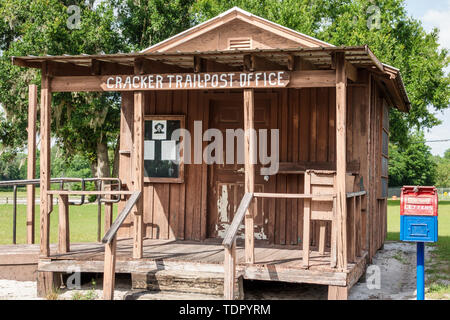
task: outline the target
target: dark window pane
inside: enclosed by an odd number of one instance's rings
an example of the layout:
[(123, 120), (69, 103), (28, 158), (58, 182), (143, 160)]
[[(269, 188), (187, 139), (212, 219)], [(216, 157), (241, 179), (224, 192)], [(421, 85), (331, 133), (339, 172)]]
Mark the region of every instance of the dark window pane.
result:
[(383, 127), (389, 131), (389, 108), (387, 104), (384, 104), (383, 113)]
[(389, 151), (389, 138), (387, 133), (383, 131), (382, 134), (382, 153), (387, 156)]
[(381, 197), (383, 198), (387, 198), (388, 196), (388, 179), (384, 178), (381, 178), (381, 182), (382, 192)]
[(388, 174), (388, 160), (387, 158), (382, 156), (382, 176), (386, 176), (387, 178)]

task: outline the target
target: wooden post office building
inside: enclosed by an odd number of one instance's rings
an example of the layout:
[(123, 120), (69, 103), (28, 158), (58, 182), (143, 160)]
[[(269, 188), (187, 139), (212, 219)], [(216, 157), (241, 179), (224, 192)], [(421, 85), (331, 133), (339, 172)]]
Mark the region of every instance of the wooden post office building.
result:
[[(389, 112), (392, 107), (408, 113), (410, 105), (399, 70), (380, 62), (367, 46), (337, 47), (256, 16), (237, 8), (233, 9), (138, 53), (101, 55), (13, 57), (14, 65), (42, 69), (42, 83), (40, 103), (41, 138), (40, 179), (40, 255), (38, 267), (38, 286), (41, 294), (55, 284), (55, 275), (75, 266), (83, 272), (104, 272), (104, 299), (113, 298), (115, 273), (131, 273), (134, 287), (153, 288), (167, 276), (186, 284), (191, 276), (197, 284), (186, 286), (198, 292), (214, 292), (228, 299), (243, 298), (242, 279), (328, 285), (330, 299), (346, 299), (349, 290), (365, 272), (366, 265), (383, 245), (386, 235), (387, 211)], [(121, 92), (119, 191), (115, 185), (98, 191), (51, 190), (50, 185), (50, 130), (53, 92), (110, 92)], [(101, 243), (70, 244), (68, 195), (94, 193), (108, 199), (118, 199), (118, 217), (112, 222), (112, 203), (105, 203), (105, 234)], [(205, 163), (203, 154), (212, 140), (201, 136), (209, 129), (223, 133), (224, 140), (229, 129), (242, 129), (245, 133), (241, 149), (244, 161)], [(262, 174), (265, 164), (251, 161), (265, 128), (268, 132), (268, 154), (274, 142), (278, 144), (278, 170), (276, 174)], [(60, 198), (58, 247), (50, 250), (49, 219), (53, 197)], [(278, 129), (278, 141), (271, 141), (270, 132)], [(257, 138), (251, 134), (253, 128), (258, 134)], [(176, 138), (175, 132), (185, 132)]]

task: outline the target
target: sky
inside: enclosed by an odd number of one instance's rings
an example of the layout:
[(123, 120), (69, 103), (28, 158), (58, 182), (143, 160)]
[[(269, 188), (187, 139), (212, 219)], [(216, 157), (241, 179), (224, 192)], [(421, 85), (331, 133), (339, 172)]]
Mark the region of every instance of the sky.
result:
[[(443, 48), (450, 49), (450, 0), (406, 0), (408, 12), (413, 17), (422, 21), (424, 27), (427, 31), (431, 31), (435, 27), (440, 28), (440, 43)], [(428, 132), (425, 132), (426, 141), (437, 140), (450, 139), (450, 108), (448, 108), (442, 113), (440, 112), (435, 115), (443, 121), (442, 125), (435, 127)], [(443, 155), (446, 150), (450, 148), (450, 141), (446, 142), (430, 143), (427, 144), (432, 148), (433, 155)], [(450, 72), (450, 68), (448, 68), (446, 72)]]

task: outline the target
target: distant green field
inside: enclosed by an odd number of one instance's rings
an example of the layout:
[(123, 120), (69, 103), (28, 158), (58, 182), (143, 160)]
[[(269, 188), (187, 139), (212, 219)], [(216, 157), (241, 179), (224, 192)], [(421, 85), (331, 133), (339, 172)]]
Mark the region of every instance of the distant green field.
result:
[[(97, 204), (90, 204), (82, 206), (70, 206), (70, 236), (71, 242), (93, 242), (97, 241)], [(0, 205), (0, 244), (12, 244), (12, 231), (13, 225), (12, 212), (13, 206), (9, 204), (7, 205)], [(26, 243), (26, 205), (17, 205), (17, 243)], [(51, 243), (57, 243), (58, 239), (58, 207), (56, 204), (50, 217), (50, 239)], [(36, 218), (35, 231), (36, 239), (39, 239), (39, 206), (36, 206)], [(114, 216), (117, 214), (117, 205), (115, 205)], [(104, 222), (102, 219), (102, 235)], [(102, 218), (104, 206), (102, 206)]]

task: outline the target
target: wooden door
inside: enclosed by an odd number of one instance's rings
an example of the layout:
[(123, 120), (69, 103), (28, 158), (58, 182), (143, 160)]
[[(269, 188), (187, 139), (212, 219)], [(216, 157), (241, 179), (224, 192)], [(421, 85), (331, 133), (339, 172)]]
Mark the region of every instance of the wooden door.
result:
[[(214, 164), (209, 166), (208, 203), (208, 238), (223, 238), (244, 195), (244, 165), (234, 160), (234, 164), (226, 164), (226, 129), (243, 129), (243, 93), (231, 93), (227, 94), (213, 95), (209, 102), (210, 128), (220, 129), (224, 138), (224, 164)], [(255, 93), (255, 130), (268, 129), (268, 149), (270, 155), (270, 129), (277, 129), (276, 94)], [(255, 239), (268, 240), (269, 200), (260, 200), (255, 218)], [(260, 171), (261, 167), (258, 163), (256, 167), (255, 192), (275, 192), (276, 180), (275, 176), (261, 176)], [(238, 233), (239, 238), (244, 238), (244, 225), (242, 224)], [(237, 139), (235, 139), (235, 159), (237, 159)]]

